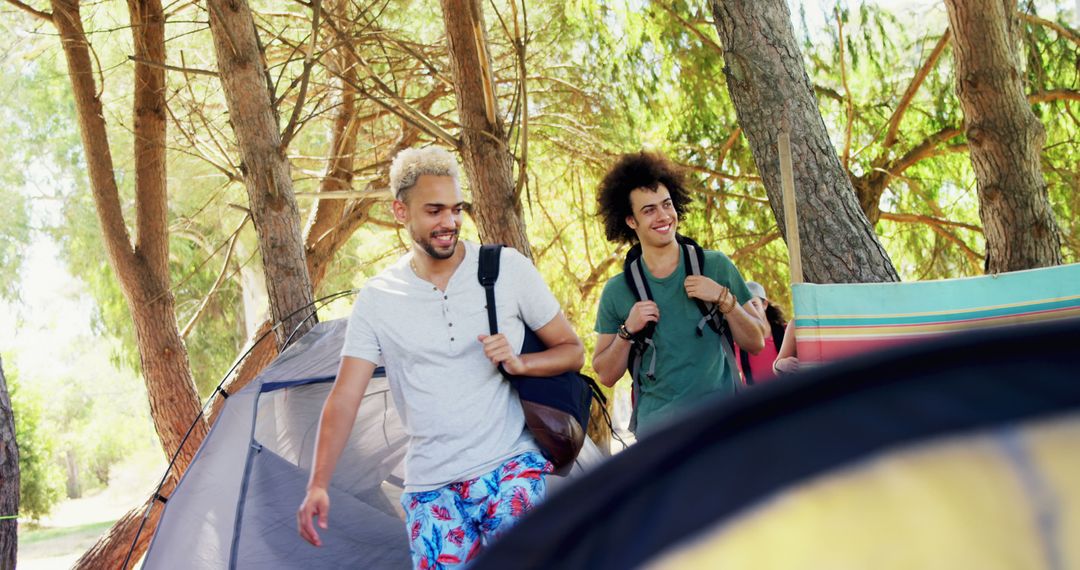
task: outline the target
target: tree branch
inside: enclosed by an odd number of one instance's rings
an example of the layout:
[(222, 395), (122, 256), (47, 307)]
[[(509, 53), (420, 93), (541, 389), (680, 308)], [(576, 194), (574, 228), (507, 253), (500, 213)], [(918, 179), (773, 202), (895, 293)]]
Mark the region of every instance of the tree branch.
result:
[(453, 148), (457, 148), (461, 145), (459, 140), (440, 126), (429, 116), (411, 105), (379, 79), (373, 70), (355, 49), (348, 36), (335, 25), (332, 20), (326, 20), (339, 39), (343, 41), (347, 52), (358, 65), (365, 70), (380, 92), (381, 92), (395, 104), (389, 103), (381, 99), (362, 86), (358, 81), (351, 81), (340, 72), (332, 69), (330, 71), (334, 76), (346, 82), (363, 95), (416, 128), (442, 141)]
[(86, 167), (106, 248), (122, 286), (135, 290), (134, 276), (139, 270), (121, 204), (102, 106), (94, 79), (90, 45), (82, 25), (81, 15), (77, 4), (56, 2), (53, 21), (57, 28), (68, 64), (68, 69), (85, 155)]
[(241, 221), (232, 234), (230, 238), (222, 267), (216, 279), (191, 318), (180, 333), (181, 338), (186, 339), (193, 327), (204, 313), (212, 296), (216, 293), (225, 279), (230, 262), (241, 230), (250, 218), (250, 215), (246, 215)]
[(601, 283), (601, 279), (605, 277), (611, 266), (623, 260), (624, 259), (626, 244), (619, 244), (613, 252), (602, 260), (590, 272), (589, 276), (580, 284), (581, 299), (588, 299), (596, 287)]
[(730, 258), (735, 261), (759, 249), (781, 237), (779, 229), (762, 235), (757, 241), (738, 249), (731, 253)]
[(734, 198), (756, 203), (768, 205), (769, 203), (768, 198), (760, 198), (744, 194), (728, 192), (719, 192), (697, 187), (697, 185), (692, 185), (690, 190), (698, 194), (711, 197), (722, 199)]
[(289, 120), (282, 136), (281, 148), (283, 153), (287, 149), (291, 140), (297, 131), (297, 126), (299, 118), (306, 96), (312, 68), (315, 62), (314, 54), (317, 43), (321, 12), (321, 0), (312, 0), (312, 8), (313, 12), (311, 38), (306, 51), (301, 75), (299, 92)]
[(741, 126), (735, 129), (729, 136), (720, 150), (717, 157), (717, 165), (721, 167), (727, 155), (733, 147), (742, 133), (742, 129)]
[(983, 233), (983, 229), (975, 225), (938, 218), (926, 215), (901, 213), (882, 211), (881, 218), (895, 221), (913, 223), (921, 223), (931, 225), (935, 225), (956, 227), (965, 229), (979, 233)]
[(166, 60), (164, 15), (159, 1), (129, 4), (132, 28), (134, 56), (140, 60), (157, 62), (156, 66), (135, 62), (133, 72), (134, 160), (136, 188), (135, 199), (135, 251), (155, 278), (160, 280), (162, 293), (166, 290), (169, 279), (167, 164), (167, 100), (166, 73), (162, 66)]
[(951, 36), (951, 29), (947, 28), (941, 36), (932, 51), (911, 81), (889, 120), (887, 133), (882, 144), (883, 147), (888, 148), (895, 144), (900, 124), (904, 114), (910, 105), (916, 93), (930, 72), (936, 64), (948, 43)]
[(837, 19), (840, 71), (841, 77), (841, 83), (845, 91), (844, 101), (846, 120), (844, 143), (842, 154), (842, 163), (845, 170), (849, 170), (851, 143), (854, 118), (854, 106), (850, 90), (847, 79), (847, 71), (844, 44), (843, 25), (843, 21), (839, 6), (837, 6), (835, 12)]
[(38, 10), (18, 0), (5, 0), (9, 3), (19, 9), (38, 18), (49, 22), (53, 22), (53, 17), (52, 13)]
[(388, 187), (379, 189), (354, 191), (323, 191), (295, 192), (296, 197), (314, 197), (320, 200), (349, 200), (372, 199), (382, 199), (393, 198)]
[(841, 103), (845, 102), (844, 101), (843, 97), (835, 90), (829, 87), (820, 85), (814, 85), (813, 88), (816, 95), (823, 96)]
[[(953, 145), (944, 150), (938, 149), (937, 145), (952, 138), (963, 134), (963, 129), (956, 127), (946, 127), (928, 136), (923, 142), (909, 150), (906, 154), (889, 164), (884, 170), (892, 177), (897, 176), (921, 160), (946, 152), (961, 150), (967, 145), (959, 147)], [(1054, 89), (1052, 90), (1032, 93), (1027, 96), (1027, 100), (1032, 104), (1043, 103), (1060, 100), (1080, 101), (1080, 92), (1068, 89)]]
[(1074, 31), (1060, 24), (1022, 11), (1018, 11), (1019, 17), (1024, 21), (1049, 28), (1053, 30), (1061, 37), (1075, 44), (1080, 45), (1080, 36)]
[[(190, 133), (180, 127), (180, 131), (197, 152), (176, 146), (172, 147), (167, 147), (167, 149), (182, 153), (205, 162), (213, 168), (217, 170), (221, 173), (231, 182), (242, 182), (242, 177), (236, 170), (232, 170), (223, 166), (215, 161), (205, 153), (200, 144), (194, 139)], [(169, 116), (178, 124), (180, 123), (174, 113), (169, 108)]]
[(760, 176), (750, 175), (735, 175), (729, 174), (702, 166), (691, 164), (681, 164), (683, 167), (693, 171), (709, 175), (710, 176), (732, 181), (761, 182)]
[(1065, 89), (1054, 89), (1052, 90), (1032, 93), (1027, 96), (1028, 102), (1033, 104), (1049, 102), (1059, 100), (1080, 101), (1080, 91)]
[(906, 154), (891, 163), (884, 169), (890, 177), (898, 176), (917, 162), (940, 153), (937, 146), (941, 143), (962, 134), (962, 129), (955, 127), (947, 127), (936, 132), (927, 137), (923, 142), (909, 150)]
[(881, 219), (912, 223), (926, 224), (931, 230), (957, 245), (977, 271), (982, 269), (983, 255), (976, 252), (959, 237), (945, 229), (942, 225), (953, 225), (970, 229), (972, 226), (941, 220), (927, 216), (899, 214), (887, 212), (881, 212)]
[(165, 64), (148, 60), (134, 56), (128, 56), (127, 60), (151, 67), (159, 68), (171, 71), (175, 71), (187, 74), (188, 73), (197, 75), (201, 75), (213, 77), (218, 77), (218, 73), (213, 71), (194, 68), (190, 68)]
[(653, 3), (660, 6), (677, 20), (692, 33), (698, 37), (706, 46), (711, 48), (721, 55), (724, 55), (724, 49), (716, 40), (709, 37), (693, 24), (685, 19), (679, 14), (665, 1), (658, 1)]
[(516, 4), (516, 0), (510, 0), (513, 8), (514, 28), (515, 37), (513, 41), (518, 65), (521, 101), (519, 102), (520, 116), (519, 138), (520, 142), (519, 170), (514, 192), (515, 202), (519, 202), (521, 193), (527, 184), (528, 176), (527, 170), (528, 160), (528, 124), (529, 120), (526, 55), (526, 43), (528, 35), (527, 21), (524, 0), (522, 0), (522, 17), (524, 24), (524, 33), (518, 23)]

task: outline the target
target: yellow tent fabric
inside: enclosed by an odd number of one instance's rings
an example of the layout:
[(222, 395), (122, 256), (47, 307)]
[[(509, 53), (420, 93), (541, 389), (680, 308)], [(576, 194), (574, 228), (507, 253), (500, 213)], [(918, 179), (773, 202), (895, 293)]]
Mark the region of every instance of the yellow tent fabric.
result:
[(890, 452), (788, 489), (742, 514), (653, 559), (648, 568), (826, 569), (1002, 569), (1080, 569), (1080, 413), (1063, 418), (932, 441)]

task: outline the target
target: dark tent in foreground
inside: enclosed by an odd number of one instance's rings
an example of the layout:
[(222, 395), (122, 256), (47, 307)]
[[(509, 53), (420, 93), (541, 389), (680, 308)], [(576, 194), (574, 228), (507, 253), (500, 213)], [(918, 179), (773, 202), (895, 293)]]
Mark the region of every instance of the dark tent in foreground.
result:
[[(398, 502), (403, 487), (402, 465), (408, 438), (394, 406), (385, 376), (379, 368), (366, 391), (351, 435), (338, 462), (331, 485), (330, 529), (320, 530), (324, 545), (316, 549), (298, 536), (295, 513), (304, 496), (321, 409), (336, 376), (347, 322), (343, 319), (319, 323), (271, 363), (254, 381), (228, 398), (222, 412), (168, 501), (144, 561), (144, 568), (218, 569), (223, 568), (283, 569), (348, 568), (394, 569), (411, 567), (402, 510)], [(597, 447), (589, 441), (567, 479), (579, 476), (585, 467), (602, 460)], [(553, 476), (548, 489), (556, 490), (567, 481)]]
[(1080, 319), (1055, 323), (963, 333), (823, 366), (706, 406), (622, 452), (541, 506), (478, 560), (473, 569), (742, 568), (1015, 568), (1080, 569)]

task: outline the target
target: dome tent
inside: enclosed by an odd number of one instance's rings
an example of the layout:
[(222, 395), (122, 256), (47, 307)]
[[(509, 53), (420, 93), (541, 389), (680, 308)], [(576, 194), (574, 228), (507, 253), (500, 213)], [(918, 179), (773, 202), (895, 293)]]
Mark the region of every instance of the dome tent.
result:
[(404, 456), (406, 436), (392, 405), (384, 372), (378, 369), (365, 394), (353, 432), (337, 466), (330, 491), (332, 505), (330, 528), (323, 531), (324, 547), (312, 548), (297, 535), (295, 512), (304, 495), (321, 408), (335, 378), (347, 323), (344, 319), (318, 324), (282, 353), (245, 387), (231, 396), (167, 503), (145, 559), (143, 568), (241, 568), (338, 567), (407, 568), (410, 563), (405, 535), (394, 511), (394, 495), (401, 492), (394, 474)]
[[(228, 397), (219, 416), (165, 506), (142, 567), (148, 569), (181, 567), (191, 569), (250, 568), (367, 568), (388, 569), (412, 567), (399, 499), (403, 486), (402, 462), (409, 439), (395, 409), (383, 368), (377, 368), (363, 399), (350, 437), (338, 461), (330, 488), (331, 506), (328, 529), (319, 529), (324, 546), (316, 548), (299, 537), (295, 512), (304, 497), (321, 410), (337, 373), (347, 322), (346, 318), (319, 323), (283, 352), (243, 389)], [(578, 477), (586, 467), (603, 459), (596, 447), (588, 440), (568, 478)], [(565, 478), (552, 478), (549, 489), (557, 489)]]
[(715, 568), (1080, 568), (1080, 338), (1080, 319), (1054, 323), (962, 333), (818, 367), (785, 381), (764, 385), (732, 399), (715, 401), (646, 438), (545, 503), (481, 557), (474, 568)]

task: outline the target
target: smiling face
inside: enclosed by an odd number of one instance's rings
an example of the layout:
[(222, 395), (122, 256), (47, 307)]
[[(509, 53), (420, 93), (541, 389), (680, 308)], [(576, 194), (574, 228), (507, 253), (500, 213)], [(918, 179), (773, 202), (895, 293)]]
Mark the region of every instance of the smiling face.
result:
[(453, 256), (455, 251), (462, 219), (463, 202), (462, 193), (450, 176), (421, 175), (413, 186), (402, 193), (403, 200), (395, 200), (393, 206), (395, 216), (408, 230), (412, 239), (422, 250), (434, 259), (447, 259)]
[(658, 184), (656, 191), (646, 188), (641, 188), (631, 191), (630, 195), (631, 215), (626, 217), (626, 223), (635, 233), (642, 246), (661, 247), (674, 242), (678, 221), (678, 215), (668, 189), (662, 184)]

